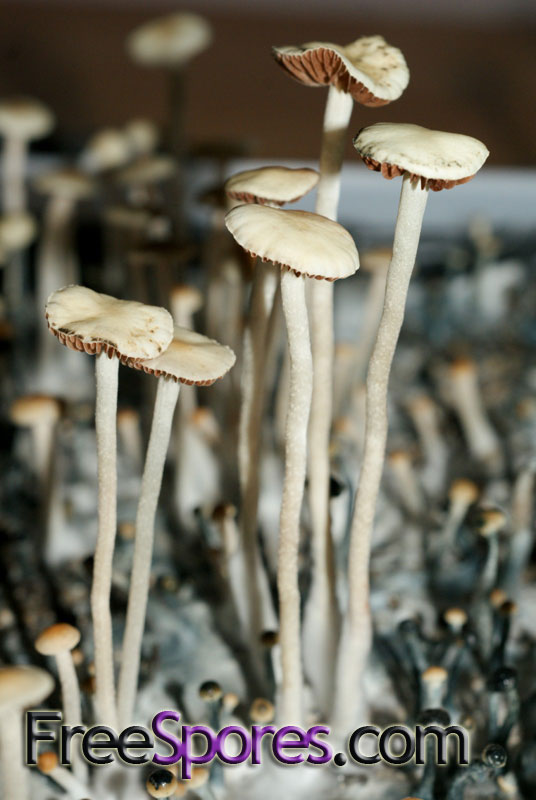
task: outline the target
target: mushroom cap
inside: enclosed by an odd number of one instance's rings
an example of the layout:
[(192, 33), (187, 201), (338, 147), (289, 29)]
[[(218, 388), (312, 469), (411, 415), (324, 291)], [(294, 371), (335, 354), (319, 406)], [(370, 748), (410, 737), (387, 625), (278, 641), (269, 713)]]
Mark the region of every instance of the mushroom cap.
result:
[(330, 281), (351, 276), (359, 266), (359, 258), (353, 238), (341, 225), (325, 217), (310, 212), (278, 209), (259, 205), (243, 205), (233, 209), (225, 217), (226, 226), (240, 246), (253, 255), (291, 270), (296, 274)]
[(54, 170), (39, 176), (36, 180), (34, 185), (36, 190), (47, 195), (52, 195), (65, 198), (67, 200), (81, 200), (93, 194), (95, 190), (95, 183), (86, 173), (78, 169), (71, 167), (67, 167)]
[(449, 490), (449, 498), (451, 502), (456, 501), (461, 501), (470, 505), (478, 500), (479, 492), (478, 486), (474, 482), (467, 479), (457, 479), (452, 484)]
[(158, 769), (150, 774), (146, 781), (146, 788), (150, 797), (157, 798), (166, 798), (174, 795), (177, 788), (178, 782), (176, 776), (170, 771), (166, 769)]
[(124, 130), (129, 146), (131, 153), (137, 156), (147, 155), (153, 152), (157, 147), (160, 136), (157, 125), (151, 120), (144, 118), (134, 118), (125, 125)]
[(196, 14), (185, 12), (178, 12), (152, 20), (137, 28), (128, 36), (126, 44), (129, 55), (136, 62), (144, 66), (179, 67), (204, 50), (209, 46), (212, 40), (212, 30), (207, 20)]
[(182, 327), (175, 326), (172, 340), (166, 350), (158, 357), (147, 360), (139, 360), (123, 359), (123, 363), (157, 377), (169, 378), (182, 383), (208, 386), (224, 376), (235, 363), (236, 357), (233, 351), (228, 347), (200, 334)]
[(354, 146), (365, 163), (369, 168), (381, 172), (384, 177), (390, 179), (406, 173), (414, 180), (420, 179), (422, 186), (436, 191), (469, 181), (482, 166), (490, 153), (483, 143), (472, 137), (465, 135), (432, 130), (413, 124), (384, 122), (371, 125), (362, 129), (353, 140)]
[(58, 766), (59, 762), (58, 757), (55, 752), (51, 751), (45, 751), (38, 756), (37, 761), (37, 766), (40, 771), (41, 772), (46, 775), (54, 771)]
[(169, 345), (173, 337), (173, 319), (166, 309), (137, 302), (121, 300), (82, 286), (68, 286), (51, 294), (47, 302), (45, 311), (50, 330), (64, 344), (72, 349), (82, 350), (90, 354), (98, 354), (103, 351), (110, 356), (117, 355), (132, 359), (151, 359), (162, 353)]
[(275, 712), (275, 708), (272, 702), (265, 698), (256, 698), (252, 703), (249, 710), (250, 717), (254, 723), (261, 724), (267, 724), (274, 720)]
[(24, 211), (13, 211), (5, 214), (0, 218), (0, 248), (5, 249), (8, 253), (15, 252), (24, 249), (29, 246), (35, 237), (37, 229), (37, 225), (33, 216)]
[(273, 53), (278, 63), (298, 81), (309, 86), (321, 86), (331, 84), (341, 91), (351, 94), (354, 100), (366, 106), (381, 106), (398, 99), (408, 85), (409, 79), (409, 71), (403, 55), (399, 49), (387, 44), (382, 36), (360, 37), (350, 44), (344, 46), (326, 42), (310, 42), (298, 47), (291, 46), (273, 48)]
[(49, 395), (44, 395), (36, 394), (34, 395), (23, 395), (14, 400), (10, 409), (10, 418), (13, 423), (19, 426), (26, 427), (31, 427), (42, 424), (54, 424), (60, 419), (62, 407), (61, 402), (56, 398)]
[(442, 684), (447, 680), (448, 676), (447, 670), (442, 667), (438, 666), (431, 666), (424, 670), (421, 676), (423, 681), (427, 682), (427, 683), (440, 686)]
[(75, 627), (66, 623), (57, 623), (44, 630), (35, 641), (35, 648), (40, 654), (48, 656), (54, 656), (60, 653), (73, 650), (79, 644), (81, 635), (79, 630)]
[(504, 512), (497, 508), (487, 508), (479, 510), (479, 520), (478, 529), (480, 534), (485, 537), (494, 535), (504, 528), (507, 522), (507, 518)]
[(39, 139), (49, 134), (54, 126), (55, 121), (52, 113), (42, 102), (26, 97), (11, 97), (0, 101), (0, 133), (5, 136), (27, 140)]
[(298, 200), (314, 188), (318, 183), (319, 175), (316, 170), (305, 168), (292, 168), (277, 166), (268, 166), (261, 168), (243, 171), (231, 176), (225, 183), (224, 187), (228, 196), (234, 199), (248, 203), (273, 204), (281, 205), (294, 202)]
[(175, 284), (170, 291), (170, 301), (173, 307), (176, 303), (186, 313), (193, 314), (200, 310), (203, 304), (203, 295), (201, 291), (192, 285), (184, 284)]
[(119, 183), (127, 186), (140, 186), (154, 184), (167, 180), (175, 174), (177, 167), (175, 160), (169, 156), (161, 155), (152, 155), (148, 154), (142, 156), (132, 163), (123, 167), (117, 175), (117, 179)]
[(508, 600), (508, 596), (505, 590), (499, 587), (495, 587), (489, 595), (489, 599), (492, 606), (497, 609), (500, 609), (503, 604)]
[(467, 613), (462, 608), (456, 607), (450, 607), (444, 612), (443, 616), (447, 624), (451, 625), (456, 628), (462, 628), (466, 624), (467, 620)]
[(128, 161), (131, 156), (131, 147), (130, 140), (126, 131), (112, 128), (106, 128), (96, 133), (87, 143), (83, 155), (83, 159), (90, 170), (97, 171), (102, 171), (114, 169), (124, 165)]
[(0, 711), (10, 708), (26, 708), (41, 703), (52, 691), (54, 687), (54, 681), (50, 674), (43, 669), (31, 666), (9, 666), (0, 668)]

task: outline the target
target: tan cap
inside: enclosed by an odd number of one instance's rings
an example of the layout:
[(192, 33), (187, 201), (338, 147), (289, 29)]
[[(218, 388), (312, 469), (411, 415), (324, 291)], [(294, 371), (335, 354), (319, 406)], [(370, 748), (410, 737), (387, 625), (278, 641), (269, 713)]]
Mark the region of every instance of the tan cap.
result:
[(40, 175), (36, 180), (34, 185), (36, 190), (44, 194), (50, 195), (54, 195), (74, 200), (82, 199), (91, 195), (95, 190), (95, 183), (87, 174), (80, 170), (71, 167), (67, 168), (62, 168)]
[(422, 680), (429, 684), (441, 686), (447, 679), (448, 677), (448, 671), (442, 667), (438, 666), (431, 666), (424, 670), (421, 676)]
[(443, 615), (444, 619), (447, 624), (455, 629), (461, 629), (467, 622), (467, 613), (462, 609), (458, 607), (451, 607), (446, 610)]
[(55, 683), (49, 673), (39, 668), (31, 666), (10, 666), (0, 668), (0, 711), (9, 708), (26, 708), (41, 703), (52, 691)]
[(469, 505), (477, 501), (479, 493), (478, 486), (473, 482), (467, 479), (456, 479), (451, 485), (449, 492), (449, 498), (451, 502), (456, 501), (466, 502)]
[(37, 229), (36, 221), (33, 216), (24, 211), (13, 211), (5, 214), (0, 218), (0, 249), (10, 253), (19, 251), (29, 246), (35, 237)]
[(36, 394), (34, 395), (23, 395), (14, 400), (10, 408), (10, 418), (13, 423), (22, 427), (32, 427), (35, 425), (45, 423), (54, 423), (58, 421), (61, 415), (62, 405), (59, 399), (49, 395), (44, 395)]
[(142, 359), (153, 358), (165, 351), (173, 337), (173, 319), (166, 309), (137, 302), (121, 300), (92, 290), (82, 286), (69, 286), (54, 292), (48, 299), (45, 310), (49, 329), (65, 346), (91, 354), (97, 354), (103, 351), (110, 356), (117, 355), (132, 359)]
[(381, 172), (384, 177), (390, 179), (406, 173), (413, 179), (421, 181), (421, 185), (434, 191), (451, 188), (456, 185), (469, 181), (482, 166), (490, 153), (482, 142), (469, 136), (432, 130), (413, 124), (397, 123), (377, 123), (361, 130), (354, 139), (354, 146), (365, 163), (369, 168)]
[(314, 188), (319, 181), (319, 174), (316, 170), (305, 168), (292, 168), (277, 166), (269, 166), (240, 172), (230, 177), (226, 182), (224, 187), (228, 196), (241, 202), (279, 205), (295, 202)]
[(261, 724), (265, 724), (269, 723), (274, 719), (275, 713), (275, 708), (273, 704), (270, 700), (263, 698), (256, 698), (252, 703), (249, 710), (250, 717), (254, 723)]
[(23, 97), (12, 97), (0, 101), (0, 133), (5, 136), (29, 140), (38, 139), (48, 135), (53, 128), (55, 120), (51, 111), (42, 103), (31, 98)]
[(90, 139), (86, 145), (82, 158), (84, 162), (91, 171), (105, 171), (115, 169), (122, 166), (128, 161), (131, 156), (131, 145), (127, 132), (119, 129), (111, 128), (107, 128), (98, 132)]
[(144, 155), (132, 163), (122, 168), (117, 174), (117, 179), (119, 183), (127, 186), (140, 186), (154, 184), (168, 180), (175, 174), (177, 167), (175, 160), (169, 156), (161, 155)]
[(240, 246), (253, 255), (312, 278), (334, 280), (347, 277), (355, 273), (359, 265), (358, 253), (352, 237), (341, 225), (322, 216), (303, 211), (275, 209), (259, 205), (244, 205), (235, 208), (225, 216), (226, 226)]
[(360, 37), (349, 45), (344, 46), (326, 42), (311, 42), (298, 47), (281, 47), (273, 48), (273, 53), (278, 63), (300, 82), (310, 86), (321, 86), (331, 84), (341, 91), (351, 94), (355, 101), (367, 106), (380, 106), (396, 100), (403, 92), (409, 83), (409, 72), (403, 55), (399, 49), (391, 46), (380, 36)]
[(479, 514), (478, 529), (480, 534), (485, 537), (494, 535), (504, 528), (506, 526), (507, 520), (506, 516), (503, 511), (497, 508), (489, 508), (479, 510)]
[(58, 757), (55, 752), (51, 751), (47, 751), (42, 753), (38, 757), (37, 762), (37, 766), (40, 771), (41, 772), (46, 775), (52, 773), (58, 766), (59, 762)]
[(50, 656), (54, 656), (60, 653), (73, 650), (80, 643), (80, 631), (75, 627), (66, 623), (57, 623), (44, 630), (39, 636), (35, 642), (35, 647), (37, 651), (43, 655)]
[(123, 363), (157, 377), (166, 377), (185, 384), (210, 385), (225, 375), (235, 363), (236, 357), (233, 351), (228, 347), (200, 334), (175, 325), (173, 338), (166, 350), (158, 357), (148, 360), (138, 360), (122, 359)]
[(130, 57), (136, 62), (145, 66), (179, 67), (207, 48), (212, 40), (212, 31), (208, 22), (201, 16), (186, 12), (178, 12), (155, 19), (144, 24), (136, 29), (128, 36), (126, 46)]

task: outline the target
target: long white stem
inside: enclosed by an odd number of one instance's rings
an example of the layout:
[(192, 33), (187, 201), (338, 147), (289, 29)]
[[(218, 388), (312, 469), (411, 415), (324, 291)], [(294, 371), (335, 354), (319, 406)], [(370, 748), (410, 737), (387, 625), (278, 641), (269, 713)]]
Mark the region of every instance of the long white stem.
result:
[(25, 182), (25, 176), (27, 145), (25, 140), (15, 137), (8, 137), (5, 139), (2, 159), (3, 181), (3, 194), (2, 205), (4, 213), (25, 210), (27, 204)]
[[(79, 684), (71, 652), (67, 651), (56, 654), (56, 661), (60, 683), (62, 696), (64, 724), (71, 726), (82, 725), (81, 701)], [(72, 753), (73, 772), (82, 781), (87, 781), (87, 765), (78, 748)]]
[(500, 472), (503, 465), (503, 458), (499, 439), (487, 416), (478, 385), (478, 376), (476, 368), (471, 364), (461, 366), (454, 365), (451, 370), (452, 390), (452, 401), (462, 427), (470, 451), (474, 458), (483, 462), (495, 473)]
[[(312, 585), (304, 623), (304, 646), (315, 655), (314, 664), (308, 656), (305, 663), (309, 664), (308, 677), (314, 688), (317, 702), (322, 710), (326, 712), (332, 692), (335, 649), (338, 636), (338, 616), (335, 597), (329, 513), (329, 492), (330, 470), (329, 443), (332, 419), (333, 367), (334, 336), (333, 329), (333, 282), (313, 281), (310, 288), (311, 330), (313, 365), (313, 391), (308, 439), (309, 447), (309, 501), (311, 513), (313, 569)], [(340, 178), (348, 126), (353, 106), (353, 97), (330, 86), (324, 117), (319, 180), (315, 212), (336, 221), (340, 189)]]
[(154, 523), (171, 432), (173, 415), (179, 394), (180, 384), (174, 380), (161, 377), (158, 381), (152, 424), (137, 510), (135, 543), (125, 631), (123, 643), (118, 698), (118, 715), (121, 729), (131, 724), (138, 682), (142, 638), (144, 629), (150, 577), (154, 536)]
[(0, 762), (3, 791), (2, 797), (11, 800), (28, 800), (29, 797), (27, 783), (28, 768), (24, 766), (22, 736), (22, 710), (8, 709), (2, 711), (0, 722)]
[(404, 176), (393, 245), (393, 254), (387, 278), (384, 308), (367, 375), (366, 424), (364, 453), (351, 530), (348, 575), (349, 597), (337, 662), (335, 708), (335, 728), (346, 734), (363, 713), (364, 701), (361, 684), (363, 673), (371, 646), (372, 630), (369, 602), (369, 568), (371, 541), (376, 505), (384, 462), (388, 423), (387, 414), (388, 380), (392, 362), (404, 316), (405, 305), (409, 284), (415, 261), (428, 191)]
[(117, 473), (116, 430), (118, 378), (119, 359), (108, 356), (104, 352), (96, 356), (96, 427), (98, 470), (98, 533), (94, 559), (93, 580), (91, 594), (91, 605), (94, 639), (94, 653), (96, 686), (95, 701), (98, 720), (115, 728), (117, 720), (116, 709), (112, 623), (110, 600), (112, 577), (112, 565), (116, 533)]
[(279, 597), (280, 627), (280, 640), (282, 664), (282, 685), (278, 717), (285, 724), (301, 724), (303, 683), (302, 668), (300, 618), (300, 598), (298, 578), (299, 566), (298, 561), (300, 534), (300, 515), (303, 498), (307, 458), (307, 431), (312, 391), (312, 365), (307, 308), (305, 298), (305, 278), (296, 275), (290, 271), (283, 271), (281, 278), (281, 293), (287, 329), (290, 360), (290, 384), (285, 443), (285, 472), (280, 521), (277, 582)]
[(363, 380), (366, 373), (366, 369), (377, 332), (382, 312), (385, 293), (386, 275), (383, 271), (377, 270), (370, 278), (364, 313), (363, 322), (360, 327), (357, 358), (354, 367), (355, 381), (359, 382)]

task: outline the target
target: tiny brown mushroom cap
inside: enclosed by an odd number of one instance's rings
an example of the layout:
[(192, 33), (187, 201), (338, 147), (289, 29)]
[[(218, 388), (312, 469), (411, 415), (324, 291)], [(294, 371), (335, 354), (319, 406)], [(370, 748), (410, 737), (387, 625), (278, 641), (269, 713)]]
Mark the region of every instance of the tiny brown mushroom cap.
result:
[(10, 418), (13, 423), (22, 427), (31, 427), (45, 422), (54, 423), (58, 421), (61, 415), (62, 406), (60, 401), (55, 397), (48, 395), (25, 395), (20, 397), (13, 401), (10, 410)]
[(458, 501), (466, 503), (469, 505), (475, 502), (478, 498), (479, 493), (478, 486), (473, 482), (467, 479), (457, 479), (452, 484), (449, 490), (449, 498), (451, 502), (456, 502)]
[(54, 125), (54, 117), (50, 110), (40, 102), (31, 98), (23, 97), (12, 97), (0, 101), (0, 134), (8, 137), (19, 138), (23, 140), (32, 140), (41, 138), (49, 134)]
[(341, 91), (351, 94), (355, 101), (367, 106), (381, 106), (398, 99), (409, 83), (409, 72), (403, 55), (399, 49), (391, 46), (380, 36), (360, 37), (349, 45), (344, 46), (326, 42), (311, 42), (298, 47), (273, 47), (273, 53), (278, 63), (296, 79), (305, 85), (314, 86), (332, 85)]
[(420, 180), (422, 187), (437, 191), (469, 181), (482, 166), (490, 153), (483, 143), (472, 137), (460, 134), (431, 130), (414, 124), (396, 123), (376, 123), (361, 130), (353, 140), (354, 146), (365, 163), (372, 170), (381, 171), (383, 177), (390, 179), (406, 173), (414, 180)]
[(272, 702), (265, 698), (256, 698), (252, 703), (249, 710), (250, 717), (254, 723), (261, 724), (265, 724), (270, 722), (274, 719), (275, 713), (275, 708)]
[(166, 351), (154, 359), (142, 360), (122, 359), (123, 363), (157, 377), (164, 377), (187, 384), (210, 385), (225, 375), (235, 363), (236, 357), (233, 351), (228, 347), (200, 334), (175, 325), (173, 338)]
[(422, 674), (422, 680), (431, 685), (439, 686), (443, 684), (448, 678), (448, 674), (446, 670), (442, 667), (438, 666), (429, 666)]
[(259, 205), (244, 205), (235, 208), (225, 216), (226, 226), (240, 246), (253, 255), (272, 262), (292, 271), (296, 274), (331, 281), (352, 275), (359, 268), (359, 258), (353, 238), (341, 225), (320, 215), (303, 211), (275, 209)]
[(42, 753), (38, 756), (37, 763), (38, 768), (42, 773), (46, 775), (52, 773), (57, 767), (59, 762), (58, 757), (55, 752), (51, 751), (47, 751)]
[(241, 202), (279, 205), (296, 202), (315, 187), (319, 179), (319, 173), (315, 170), (307, 168), (292, 168), (277, 166), (269, 166), (256, 169), (243, 171), (230, 177), (225, 183), (224, 187), (228, 196)]
[(80, 643), (80, 631), (75, 627), (66, 623), (57, 623), (44, 630), (39, 636), (35, 642), (35, 647), (37, 651), (43, 655), (50, 656), (54, 656), (60, 653), (73, 650)]
[(467, 622), (467, 613), (462, 609), (458, 607), (451, 607), (446, 610), (443, 615), (445, 622), (450, 626), (456, 629), (461, 629)]
[(136, 62), (144, 66), (179, 67), (204, 50), (209, 46), (212, 40), (212, 32), (209, 23), (201, 16), (187, 12), (178, 12), (152, 20), (135, 29), (129, 36), (126, 44), (129, 55)]
[(490, 508), (488, 509), (482, 509), (479, 514), (480, 517), (478, 527), (479, 532), (482, 536), (487, 537), (497, 533), (505, 527), (507, 520), (506, 516), (499, 508)]
[(133, 301), (124, 301), (92, 290), (82, 286), (69, 286), (54, 292), (49, 298), (46, 305), (46, 315), (50, 331), (66, 346), (92, 354), (97, 354), (104, 350), (110, 357), (117, 355), (132, 359), (146, 359), (155, 357), (167, 348), (173, 337), (173, 319), (166, 309)]
[(11, 666), (0, 668), (0, 712), (9, 708), (26, 708), (41, 703), (52, 691), (55, 683), (49, 673), (39, 668), (31, 666)]

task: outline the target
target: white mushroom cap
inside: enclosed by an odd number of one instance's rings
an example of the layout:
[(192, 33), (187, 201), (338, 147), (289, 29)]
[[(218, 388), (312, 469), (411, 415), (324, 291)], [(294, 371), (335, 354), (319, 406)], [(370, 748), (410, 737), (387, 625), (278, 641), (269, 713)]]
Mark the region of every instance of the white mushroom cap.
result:
[(166, 180), (173, 176), (176, 171), (177, 166), (175, 160), (168, 156), (159, 155), (155, 156), (151, 155), (146, 155), (121, 169), (117, 175), (117, 179), (120, 184), (132, 186), (155, 184)]
[(277, 62), (301, 83), (311, 86), (334, 85), (337, 89), (351, 94), (355, 101), (367, 106), (377, 106), (386, 104), (395, 100), (403, 93), (409, 82), (409, 71), (402, 53), (399, 49), (391, 46), (380, 36), (360, 37), (349, 45), (344, 46), (326, 42), (311, 42), (298, 47), (291, 46), (272, 48)]
[(124, 301), (92, 290), (82, 286), (69, 286), (54, 292), (49, 298), (46, 305), (46, 314), (49, 328), (66, 346), (92, 354), (97, 354), (104, 350), (109, 356), (118, 355), (134, 359), (154, 358), (168, 347), (173, 337), (173, 319), (166, 309), (133, 301)]
[(126, 364), (158, 377), (163, 376), (187, 384), (210, 385), (225, 375), (235, 363), (236, 357), (233, 351), (228, 347), (200, 334), (182, 327), (175, 326), (173, 340), (164, 353), (155, 359), (132, 362), (128, 359), (124, 360)]
[(151, 120), (144, 118), (136, 118), (129, 121), (125, 126), (124, 131), (128, 141), (131, 153), (137, 156), (147, 155), (153, 152), (157, 147), (160, 135), (157, 125)]
[(14, 400), (10, 408), (10, 418), (13, 423), (22, 427), (32, 427), (39, 424), (46, 423), (54, 423), (58, 421), (61, 415), (62, 406), (60, 401), (55, 397), (48, 395), (23, 395)]
[(135, 62), (147, 66), (179, 67), (207, 48), (212, 40), (212, 32), (209, 23), (199, 15), (185, 12), (178, 12), (149, 21), (133, 31), (129, 36), (126, 44), (129, 55)]
[(35, 182), (35, 189), (44, 194), (58, 196), (66, 199), (77, 200), (85, 198), (91, 195), (95, 190), (95, 186), (94, 182), (87, 174), (76, 168), (69, 167), (54, 170), (39, 176)]
[(421, 179), (422, 184), (435, 191), (445, 188), (451, 188), (455, 185), (469, 181), (486, 161), (489, 152), (483, 143), (472, 137), (464, 135), (431, 130), (414, 124), (396, 123), (377, 123), (361, 130), (354, 139), (354, 146), (368, 167), (381, 172), (384, 177), (393, 178), (406, 173), (416, 179)]
[(41, 633), (35, 642), (35, 648), (40, 654), (48, 656), (54, 656), (60, 653), (73, 650), (80, 643), (80, 631), (75, 627), (66, 623), (58, 623), (49, 627)]
[(22, 250), (29, 246), (35, 237), (37, 230), (36, 222), (33, 216), (24, 211), (13, 211), (6, 214), (0, 218), (0, 249), (4, 250), (8, 253), (15, 252)]
[(124, 165), (128, 161), (131, 156), (131, 147), (129, 138), (126, 132), (118, 129), (109, 128), (100, 131), (93, 136), (86, 145), (82, 158), (85, 165), (92, 171), (104, 171), (114, 169)]
[(352, 237), (340, 224), (319, 215), (303, 211), (276, 209), (259, 205), (243, 205), (233, 209), (225, 217), (226, 226), (240, 246), (253, 255), (272, 262), (300, 274), (319, 279), (334, 280), (352, 275), (359, 266), (358, 253)]
[(49, 134), (54, 126), (54, 117), (50, 110), (42, 103), (31, 98), (23, 97), (12, 97), (0, 101), (0, 133), (7, 137), (19, 138), (23, 140), (32, 140), (41, 138)]
[(295, 169), (277, 166), (269, 166), (240, 172), (230, 177), (225, 183), (224, 188), (229, 197), (248, 203), (273, 204), (281, 205), (294, 202), (298, 200), (314, 188), (318, 183), (319, 175), (316, 170), (305, 168), (299, 168)]
[(54, 682), (51, 676), (45, 671), (39, 668), (31, 666), (12, 666), (0, 668), (0, 712), (9, 708), (26, 708), (41, 703), (52, 691), (54, 687)]

